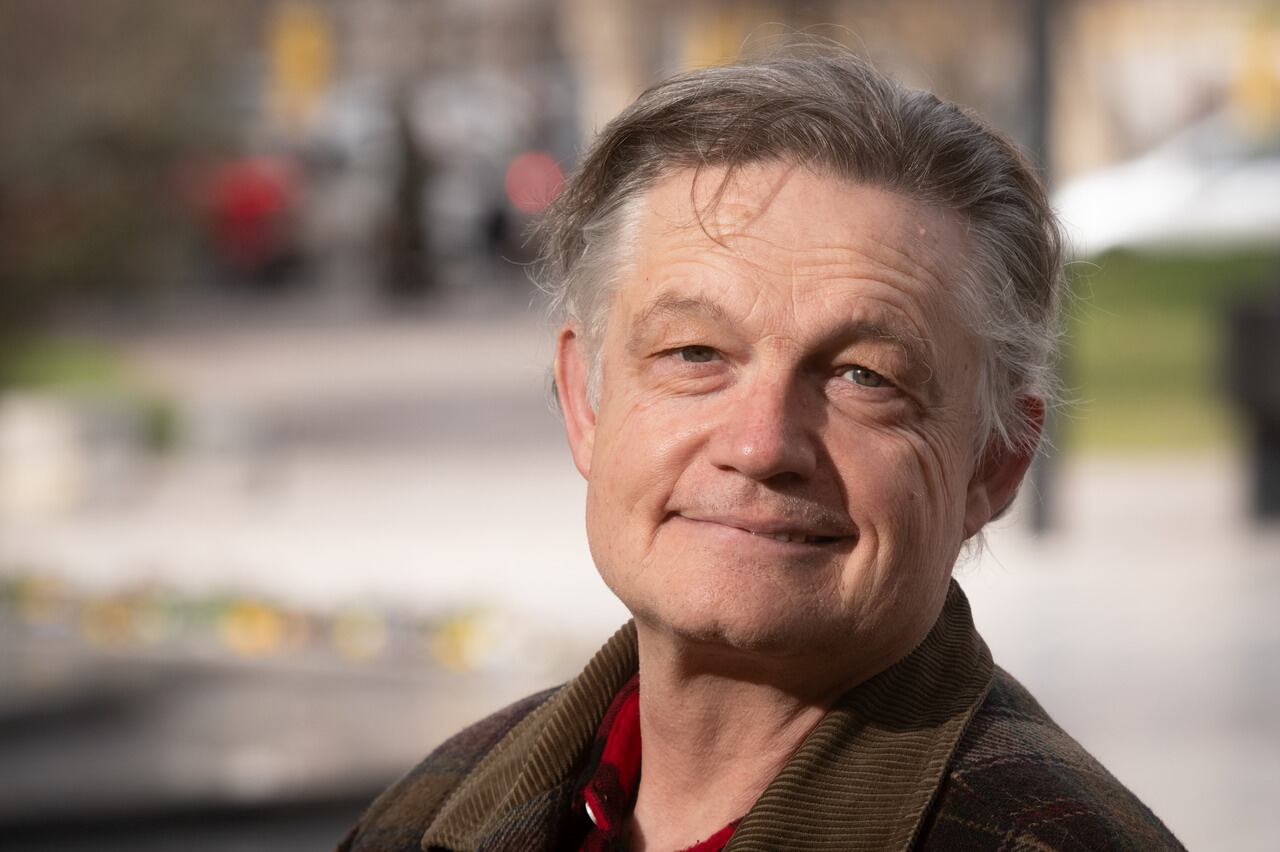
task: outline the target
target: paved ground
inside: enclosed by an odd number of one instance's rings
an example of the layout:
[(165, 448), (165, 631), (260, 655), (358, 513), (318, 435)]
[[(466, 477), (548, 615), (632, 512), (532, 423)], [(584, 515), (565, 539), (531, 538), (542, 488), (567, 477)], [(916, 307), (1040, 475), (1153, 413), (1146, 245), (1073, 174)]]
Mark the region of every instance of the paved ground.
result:
[[(349, 716), (378, 719), (379, 754), (417, 753), (468, 715), (565, 673), (578, 653), (614, 628), (623, 615), (592, 572), (581, 527), (582, 488), (544, 398), (548, 330), (518, 304), (462, 304), (405, 318), (313, 321), (266, 319), (134, 336), (125, 341), (132, 358), (180, 400), (193, 426), (189, 448), (169, 463), (143, 472), (125, 494), (52, 519), (0, 522), (0, 571), (33, 566), (54, 570), (80, 588), (106, 588), (130, 578), (155, 578), (193, 593), (236, 587), (319, 610), (356, 600), (429, 609), (480, 601), (510, 630), (493, 668), (451, 712), (438, 711), (461, 683), (445, 688), (424, 673), (392, 672), (397, 687), (384, 695), (351, 680)], [(1058, 528), (1046, 537), (1032, 537), (1016, 512), (991, 532), (987, 552), (959, 572), (997, 659), (1027, 683), (1052, 713), (1144, 798), (1192, 848), (1273, 849), (1269, 811), (1280, 798), (1280, 558), (1280, 530), (1255, 527), (1244, 519), (1242, 470), (1237, 458), (1220, 457), (1068, 460), (1061, 469)]]

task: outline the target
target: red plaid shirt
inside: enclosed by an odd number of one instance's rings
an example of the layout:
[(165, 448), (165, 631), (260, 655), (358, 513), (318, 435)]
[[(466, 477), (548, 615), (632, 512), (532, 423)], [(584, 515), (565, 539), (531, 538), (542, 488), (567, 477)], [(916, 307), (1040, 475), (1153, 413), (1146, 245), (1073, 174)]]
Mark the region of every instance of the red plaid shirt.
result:
[[(624, 829), (635, 803), (640, 778), (641, 740), (639, 709), (639, 677), (637, 673), (621, 688), (608, 709), (598, 729), (589, 764), (575, 801), (592, 823), (580, 847), (581, 852), (626, 852), (628, 847)], [(738, 824), (736, 819), (708, 838), (689, 847), (681, 852), (721, 852)]]

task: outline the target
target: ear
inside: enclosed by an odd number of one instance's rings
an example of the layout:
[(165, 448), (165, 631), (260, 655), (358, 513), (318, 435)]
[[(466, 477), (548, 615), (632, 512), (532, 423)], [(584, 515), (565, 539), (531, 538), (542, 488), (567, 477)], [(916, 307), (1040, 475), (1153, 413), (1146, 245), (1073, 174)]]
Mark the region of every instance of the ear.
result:
[(1045, 423), (1045, 402), (1037, 397), (1020, 397), (1018, 403), (1023, 421), (1030, 434), (1014, 448), (999, 442), (990, 443), (980, 459), (968, 486), (964, 526), (964, 535), (966, 539), (980, 531), (987, 523), (1005, 512), (1013, 502), (1019, 487), (1035, 455)]
[(596, 415), (589, 402), (587, 390), (590, 360), (580, 329), (575, 322), (565, 323), (558, 333), (554, 367), (555, 387), (564, 421), (566, 433), (575, 465), (584, 478), (589, 478), (590, 474), (596, 419)]

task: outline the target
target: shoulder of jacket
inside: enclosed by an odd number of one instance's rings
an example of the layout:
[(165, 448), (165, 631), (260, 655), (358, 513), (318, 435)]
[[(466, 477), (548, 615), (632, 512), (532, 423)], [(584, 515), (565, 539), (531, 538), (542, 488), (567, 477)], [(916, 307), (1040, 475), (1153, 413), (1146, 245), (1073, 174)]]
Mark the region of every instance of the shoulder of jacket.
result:
[(997, 667), (989, 693), (973, 717), (954, 754), (923, 833), (921, 848), (951, 849), (1026, 848), (1065, 850), (1180, 850), (1184, 848), (1155, 815), (1080, 744), (1055, 723), (1025, 687), (1005, 671)]
[(471, 725), (443, 742), (416, 766), (384, 791), (375, 799), (337, 847), (337, 852), (419, 852), (421, 838), (447, 798), (488, 752), (519, 722), (561, 688), (554, 687), (526, 697)]

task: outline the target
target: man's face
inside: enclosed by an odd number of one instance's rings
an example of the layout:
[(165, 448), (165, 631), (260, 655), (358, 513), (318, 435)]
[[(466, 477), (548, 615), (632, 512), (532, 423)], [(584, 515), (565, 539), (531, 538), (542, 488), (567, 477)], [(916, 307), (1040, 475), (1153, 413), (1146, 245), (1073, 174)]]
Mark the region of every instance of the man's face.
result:
[(633, 270), (616, 291), (600, 347), (603, 389), (594, 411), (584, 402), (588, 354), (574, 325), (561, 331), (557, 372), (574, 459), (588, 481), (587, 527), (591, 551), (604, 579), (645, 628), (773, 656), (810, 658), (855, 646), (862, 658), (887, 665), (922, 639), (939, 612), (959, 547), (1005, 499), (974, 460), (978, 345), (956, 317), (948, 297), (965, 253), (960, 219), (882, 189), (820, 176), (785, 164), (760, 164), (739, 171), (714, 207), (706, 208), (724, 172), (677, 172), (656, 185), (646, 200)]

